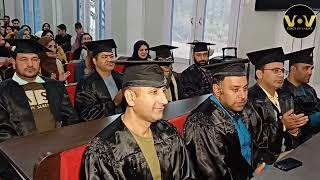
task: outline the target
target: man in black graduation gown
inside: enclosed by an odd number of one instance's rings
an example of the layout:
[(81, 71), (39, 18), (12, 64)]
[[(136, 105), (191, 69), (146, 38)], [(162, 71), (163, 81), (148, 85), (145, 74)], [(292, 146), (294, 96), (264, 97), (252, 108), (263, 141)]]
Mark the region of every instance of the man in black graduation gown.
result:
[(122, 99), (123, 97), (121, 89), (122, 83), (122, 75), (114, 70), (115, 65), (112, 61), (116, 53), (112, 50), (117, 48), (115, 43), (113, 39), (109, 39), (103, 40), (89, 42), (85, 43), (88, 50), (93, 52), (93, 56), (92, 60), (96, 70), (87, 77), (79, 82), (76, 90), (75, 107), (79, 115), (83, 120), (87, 121), (122, 113), (123, 111)]
[[(204, 68), (208, 69), (207, 73), (212, 73), (213, 80), (212, 91), (212, 95), (195, 109), (190, 113), (184, 126), (183, 134), (187, 148), (194, 163), (195, 169), (199, 179), (222, 180), (242, 180), (249, 179), (252, 175), (254, 170), (257, 165), (254, 163), (252, 146), (253, 146), (250, 133), (251, 125), (251, 121), (256, 121), (256, 115), (250, 107), (246, 107), (248, 88), (248, 83), (246, 75), (245, 64), (248, 61), (236, 59), (228, 62), (204, 66)], [(257, 169), (257, 173), (263, 169), (263, 164)]]
[[(0, 85), (0, 142), (14, 137), (27, 135), (32, 133), (45, 131), (79, 122), (78, 116), (73, 109), (66, 89), (61, 82), (46, 78), (38, 75), (40, 68), (40, 60), (38, 54), (45, 52), (44, 47), (32, 40), (15, 40), (14, 43), (16, 47), (14, 53), (14, 67), (16, 71), (13, 77), (4, 81)], [(0, 178), (13, 180), (9, 175), (5, 175), (9, 171), (2, 172), (7, 162), (0, 157)]]
[(117, 118), (114, 122), (101, 131), (88, 145), (83, 157), (81, 175), (81, 179), (110, 180), (110, 179), (133, 180), (143, 179), (146, 180), (175, 179), (180, 180), (191, 179), (195, 179), (193, 168), (191, 163), (185, 146), (175, 127), (174, 127), (166, 121), (162, 120), (164, 107), (168, 102), (163, 91), (166, 84), (162, 69), (154, 62), (150, 61), (143, 61), (126, 61), (131, 64), (138, 63), (135, 65), (128, 65), (124, 73), (123, 92), (127, 105), (125, 113)]
[(283, 51), (281, 47), (248, 53), (247, 55), (252, 63), (255, 67), (255, 72), (257, 83), (249, 89), (249, 102), (251, 103), (261, 120), (256, 127), (261, 127), (255, 129), (253, 136), (255, 142), (257, 143), (260, 161), (269, 164), (274, 163), (282, 152), (292, 149), (295, 145), (300, 135), (300, 127), (307, 123), (308, 119), (304, 114), (295, 114), (293, 111), (293, 101), (291, 96), (285, 93), (281, 93), (279, 90), (283, 84), (285, 71), (284, 66), (284, 62), (285, 60)]
[[(160, 66), (164, 72), (164, 74), (167, 80), (166, 90), (165, 92), (167, 99), (169, 102), (176, 101), (180, 99), (181, 99), (182, 93), (182, 89), (180, 79), (175, 71), (171, 70), (173, 69), (172, 64), (174, 63), (174, 59), (173, 54), (170, 50), (178, 48), (173, 46), (167, 45), (160, 45), (158, 46), (152, 47), (148, 50), (154, 51), (156, 52), (156, 56), (155, 60), (163, 61), (164, 63), (159, 65)], [(168, 62), (170, 63), (165, 63)]]
[(296, 114), (300, 113), (304, 113), (305, 115), (309, 117), (309, 122), (302, 128), (302, 132), (301, 138), (302, 142), (308, 139), (315, 133), (319, 131), (320, 115), (320, 101), (316, 93), (315, 89), (308, 84), (311, 77), (314, 66), (313, 65), (313, 53), (314, 47), (305, 49), (287, 54), (285, 58), (289, 60), (289, 66), (290, 70), (289, 73), (288, 78), (285, 79), (282, 89), (285, 92), (289, 92), (293, 96), (294, 102), (294, 110)]
[(190, 66), (185, 70), (182, 72), (181, 77), (181, 82), (183, 90), (182, 98), (189, 98), (202, 95), (207, 94), (211, 92), (211, 84), (212, 78), (209, 74), (204, 72), (207, 71), (201, 66), (207, 65), (209, 60), (209, 52), (208, 45), (215, 45), (213, 44), (204, 42), (200, 42), (194, 41), (196, 42), (187, 43), (193, 45), (194, 45), (193, 50), (192, 57), (194, 61), (194, 64)]

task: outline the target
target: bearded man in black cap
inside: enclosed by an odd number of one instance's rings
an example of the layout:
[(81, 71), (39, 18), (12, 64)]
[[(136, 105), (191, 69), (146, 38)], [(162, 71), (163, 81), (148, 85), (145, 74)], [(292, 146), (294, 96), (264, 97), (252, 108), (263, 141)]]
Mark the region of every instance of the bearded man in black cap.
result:
[[(121, 90), (122, 82), (122, 75), (114, 70), (115, 65), (112, 61), (116, 55), (116, 45), (113, 39), (106, 40), (95, 41), (84, 43), (90, 52), (91, 51), (93, 56), (92, 60), (96, 70), (87, 77), (79, 82), (77, 86), (75, 103), (75, 107), (78, 113), (83, 120), (87, 121), (122, 113), (124, 108), (122, 104), (123, 95)], [(115, 52), (112, 50), (115, 49)]]
[(255, 168), (257, 173), (262, 171), (264, 164), (258, 166), (253, 157), (254, 152), (251, 134), (252, 126), (253, 122), (258, 120), (256, 114), (250, 106), (246, 106), (248, 94), (248, 83), (246, 75), (245, 64), (246, 60), (236, 59), (231, 61), (222, 63), (204, 66), (202, 67), (208, 69), (207, 73), (212, 73), (213, 80), (212, 85), (212, 95), (195, 109), (190, 113), (184, 126), (183, 134), (187, 148), (194, 163), (195, 169), (199, 179), (222, 180), (245, 180), (251, 178)]
[(182, 72), (181, 77), (181, 82), (183, 90), (182, 98), (189, 98), (202, 95), (207, 94), (211, 92), (211, 86), (212, 78), (209, 73), (204, 72), (207, 71), (201, 66), (207, 65), (209, 60), (209, 52), (208, 45), (215, 45), (213, 44), (204, 42), (200, 42), (194, 41), (196, 42), (187, 43), (194, 45), (193, 50), (192, 57), (195, 63)]
[(120, 116), (111, 124), (99, 133), (88, 145), (88, 147), (83, 157), (83, 161), (81, 173), (82, 179), (110, 179), (133, 180), (142, 179), (146, 180), (175, 179), (183, 180), (188, 179), (195, 179), (193, 168), (183, 141), (174, 127), (166, 121), (161, 120), (163, 116), (164, 107), (168, 102), (164, 93), (164, 87), (166, 84), (162, 69), (157, 65), (158, 61), (126, 61), (128, 65), (124, 74), (123, 91), (127, 106), (125, 113)]
[[(40, 60), (38, 54), (44, 52), (45, 48), (33, 40), (15, 40), (14, 43), (16, 47), (14, 53), (14, 60), (13, 65), (16, 71), (13, 77), (4, 81), (0, 85), (0, 142), (14, 137), (27, 135), (33, 133), (51, 130), (55, 128), (72, 124), (79, 122), (78, 117), (71, 105), (68, 94), (65, 87), (61, 82), (49, 79), (38, 75), (40, 68)], [(2, 172), (5, 161), (0, 158), (0, 178), (13, 180), (14, 178), (9, 176), (6, 172)]]
[(315, 133), (319, 132), (320, 116), (320, 101), (316, 93), (315, 89), (308, 84), (311, 77), (314, 66), (313, 65), (313, 53), (314, 47), (306, 49), (286, 54), (286, 59), (289, 60), (289, 69), (290, 67), (288, 78), (285, 79), (282, 89), (285, 92), (289, 92), (293, 96), (294, 102), (294, 110), (296, 114), (300, 113), (304, 113), (305, 115), (309, 117), (309, 122), (302, 128), (301, 135), (301, 140), (302, 142), (308, 139)]
[(163, 61), (163, 62), (160, 66), (164, 72), (164, 74), (167, 80), (166, 90), (165, 92), (167, 99), (169, 102), (176, 101), (180, 99), (181, 99), (182, 94), (182, 90), (180, 78), (179, 78), (177, 73), (173, 70), (172, 64), (174, 63), (174, 59), (173, 54), (170, 50), (178, 48), (173, 46), (167, 45), (160, 45), (158, 46), (152, 47), (148, 50), (154, 51), (156, 52), (156, 56), (155, 60)]
[(282, 48), (278, 47), (249, 53), (247, 55), (252, 63), (255, 67), (255, 71), (257, 82), (254, 86), (249, 89), (249, 102), (251, 103), (261, 120), (257, 126), (262, 128), (255, 129), (254, 138), (258, 145), (260, 161), (269, 164), (274, 163), (282, 152), (289, 150), (295, 147), (300, 135), (300, 128), (307, 123), (308, 117), (303, 114), (295, 114), (293, 108), (293, 101), (291, 96), (278, 90), (283, 86), (285, 70), (284, 65), (285, 57)]

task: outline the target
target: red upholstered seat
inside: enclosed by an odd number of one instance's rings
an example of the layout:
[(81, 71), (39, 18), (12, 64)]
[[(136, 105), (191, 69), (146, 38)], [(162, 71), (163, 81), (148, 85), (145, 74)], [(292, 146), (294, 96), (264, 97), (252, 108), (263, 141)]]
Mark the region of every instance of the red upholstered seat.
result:
[(60, 159), (61, 157), (60, 164), (60, 180), (79, 180), (80, 178), (80, 173), (82, 157), (85, 150), (87, 146), (87, 144), (85, 144), (80, 146), (61, 152), (60, 155)]
[(70, 86), (66, 86), (66, 89), (68, 93), (70, 100), (71, 103), (74, 108), (75, 95), (76, 93), (76, 85), (68, 85)]
[(66, 71), (70, 71), (70, 75), (67, 79), (67, 82), (70, 83), (74, 83), (75, 81), (75, 73), (77, 64), (75, 63), (70, 63), (66, 65)]
[(120, 73), (123, 73), (125, 66), (126, 65), (115, 65), (115, 66), (114, 70)]
[(189, 114), (185, 114), (171, 119), (168, 121), (175, 126), (178, 130), (179, 134), (182, 135), (183, 131), (183, 127), (188, 115)]

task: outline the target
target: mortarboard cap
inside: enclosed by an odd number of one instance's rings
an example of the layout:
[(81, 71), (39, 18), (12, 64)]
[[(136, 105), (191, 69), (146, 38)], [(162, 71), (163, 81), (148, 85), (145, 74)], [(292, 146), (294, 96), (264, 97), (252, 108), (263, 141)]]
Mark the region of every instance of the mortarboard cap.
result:
[(248, 59), (245, 59), (235, 58), (232, 60), (219, 63), (212, 64), (203, 66), (202, 67), (210, 71), (211, 75), (214, 76), (220, 75), (225, 76), (246, 76), (247, 74), (246, 65), (244, 64), (249, 62)]
[(158, 46), (157, 46), (149, 48), (149, 50), (157, 52), (156, 53), (156, 59), (163, 58), (163, 59), (167, 58), (171, 58), (169, 57), (173, 58), (172, 55), (171, 51), (172, 49), (176, 49), (177, 47), (169, 45), (160, 45)]
[(128, 87), (161, 87), (165, 86), (167, 82), (165, 78), (164, 73), (160, 66), (163, 62), (164, 61), (154, 61), (148, 60), (144, 61), (138, 60), (125, 60), (127, 61), (121, 60), (117, 60), (119, 61), (112, 61), (116, 64), (125, 64), (126, 66), (125, 73), (124, 71), (123, 78), (123, 82), (122, 86), (123, 88)]
[(304, 63), (308, 64), (313, 65), (313, 53), (314, 47), (310, 47), (312, 48), (309, 48), (294, 52), (286, 54), (285, 57), (286, 60), (289, 60), (289, 66), (290, 66), (296, 63)]
[(195, 52), (208, 51), (208, 46), (211, 45), (216, 45), (214, 44), (205, 42), (195, 41), (193, 42), (186, 43), (189, 44), (194, 45), (193, 50), (193, 52)]
[[(93, 56), (96, 56), (98, 53), (103, 52), (112, 52), (112, 49), (116, 49), (117, 47), (115, 41), (112, 39), (108, 39), (104, 40), (100, 40), (96, 41), (86, 42), (85, 45), (88, 49), (89, 50), (93, 52)], [(116, 57), (116, 53), (115, 51), (115, 55)]]
[(13, 46), (17, 46), (16, 47), (14, 51), (14, 54), (21, 53), (35, 53), (37, 54), (46, 52), (50, 52), (52, 51), (48, 49), (40, 44), (36, 41), (29, 39), (15, 39), (13, 40), (8, 40), (10, 41), (9, 44)]
[(258, 69), (264, 65), (275, 62), (284, 62), (285, 60), (285, 56), (282, 47), (276, 47), (278, 48), (274, 48), (257, 51), (253, 52), (247, 53), (247, 55), (250, 61), (255, 67), (257, 69)]

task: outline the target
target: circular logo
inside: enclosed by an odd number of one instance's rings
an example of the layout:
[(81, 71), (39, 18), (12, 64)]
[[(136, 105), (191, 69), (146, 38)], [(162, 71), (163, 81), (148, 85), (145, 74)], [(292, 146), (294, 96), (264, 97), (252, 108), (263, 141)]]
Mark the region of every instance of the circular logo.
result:
[(305, 5), (299, 4), (291, 7), (287, 10), (283, 19), (283, 21), (284, 27), (287, 33), (296, 38), (304, 38), (310, 35), (315, 29), (317, 22), (316, 16), (312, 10), (312, 9)]

